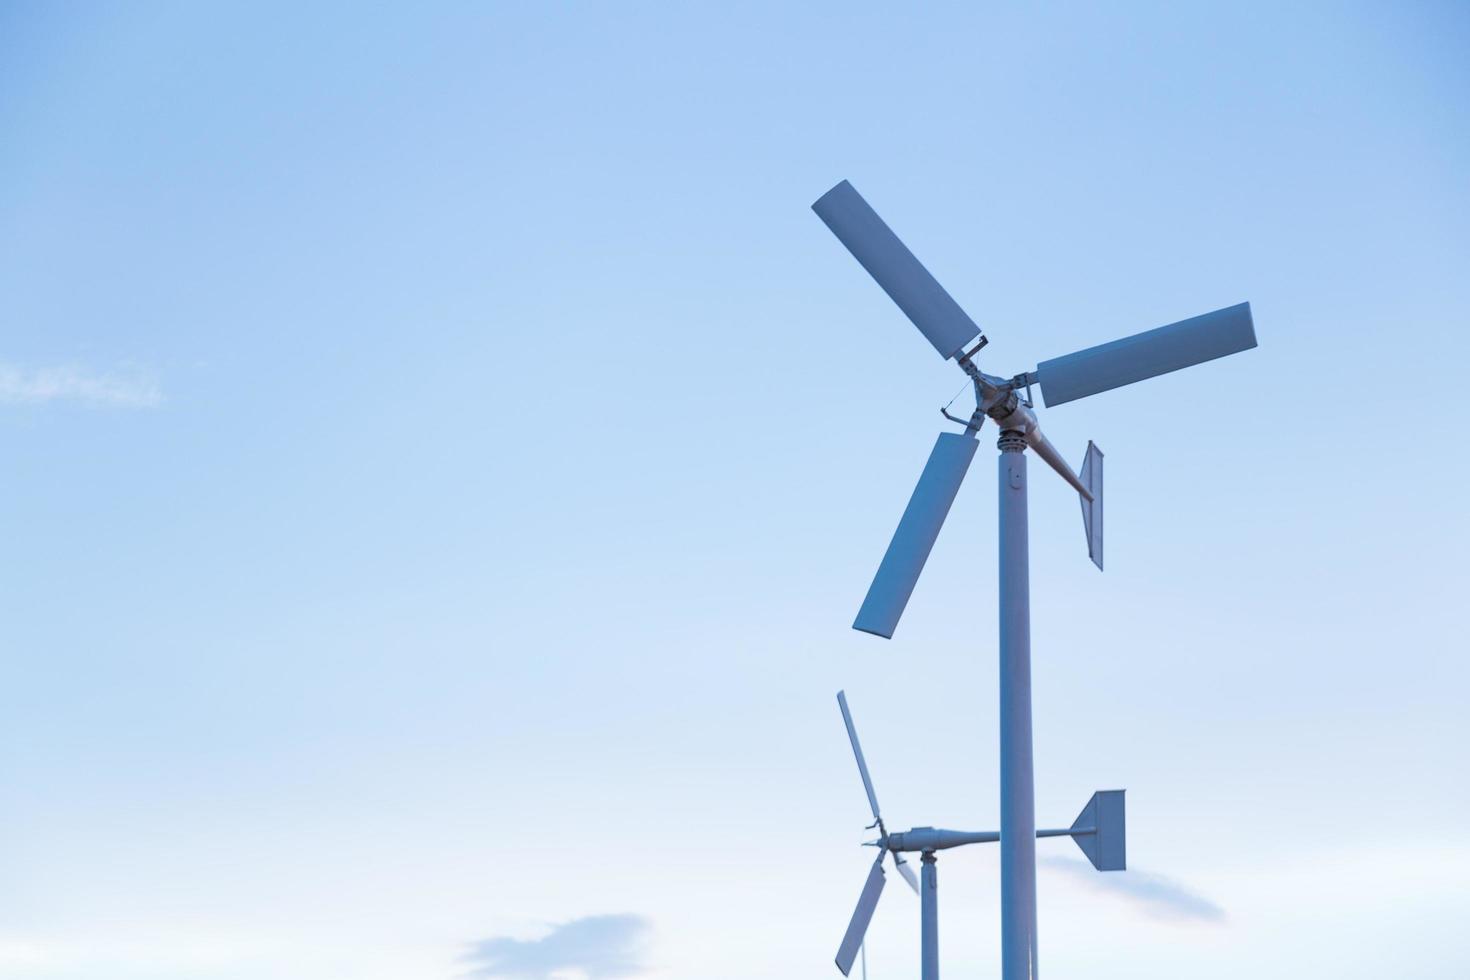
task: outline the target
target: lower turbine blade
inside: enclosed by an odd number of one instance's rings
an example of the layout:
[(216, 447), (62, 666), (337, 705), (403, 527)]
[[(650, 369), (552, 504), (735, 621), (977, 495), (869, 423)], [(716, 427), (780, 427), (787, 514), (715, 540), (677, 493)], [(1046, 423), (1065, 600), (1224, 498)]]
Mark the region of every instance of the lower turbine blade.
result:
[(835, 958), (836, 965), (844, 976), (848, 975), (858, 952), (882, 891), (885, 881), (882, 865), (885, 851), (881, 850), (871, 869), (849, 925)]
[(916, 894), (920, 894), (920, 887), (918, 879), (908, 862), (903, 859), (902, 855), (897, 852), (892, 852), (895, 865), (900, 874)]
[(1257, 347), (1249, 303), (1243, 303), (1043, 362), (1036, 371), (1045, 404), (1053, 406), (1248, 349)]
[(974, 438), (944, 432), (939, 436), (852, 627), (857, 630), (891, 638), (979, 444)]

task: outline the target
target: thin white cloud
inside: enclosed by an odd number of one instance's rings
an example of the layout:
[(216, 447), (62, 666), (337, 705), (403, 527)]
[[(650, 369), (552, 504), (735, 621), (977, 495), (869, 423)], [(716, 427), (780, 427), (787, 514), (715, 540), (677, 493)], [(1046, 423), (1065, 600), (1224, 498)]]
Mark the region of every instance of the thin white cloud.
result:
[(78, 366), (68, 365), (27, 369), (7, 362), (0, 362), (0, 403), (21, 404), (45, 404), (57, 402), (72, 402), (101, 407), (132, 408), (148, 408), (162, 403), (162, 393), (156, 380), (140, 371), (101, 372)]
[(1117, 895), (1129, 901), (1146, 913), (1157, 918), (1216, 922), (1225, 919), (1225, 911), (1213, 902), (1191, 890), (1181, 883), (1162, 875), (1138, 870), (1099, 872), (1086, 862), (1074, 859), (1057, 857), (1043, 859), (1040, 863), (1046, 867), (1059, 871), (1096, 890)]
[(468, 976), (501, 980), (550, 980), (571, 975), (593, 980), (616, 980), (645, 973), (644, 950), (650, 929), (649, 921), (631, 913), (584, 917), (557, 925), (545, 936), (533, 940), (499, 937), (478, 942), (465, 958), (471, 966)]
[(0, 973), (16, 970), (38, 970), (57, 966), (60, 958), (45, 944), (25, 939), (9, 937), (0, 937)]

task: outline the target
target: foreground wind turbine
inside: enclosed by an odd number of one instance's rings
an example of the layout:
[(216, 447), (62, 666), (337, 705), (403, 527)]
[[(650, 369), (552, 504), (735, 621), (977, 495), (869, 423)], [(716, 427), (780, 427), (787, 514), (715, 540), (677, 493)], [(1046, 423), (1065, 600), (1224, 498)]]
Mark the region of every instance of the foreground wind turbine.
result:
[[(886, 880), (882, 860), (887, 853), (921, 899), (921, 980), (938, 980), (937, 851), (975, 843), (996, 842), (1001, 835), (993, 831), (958, 831), (919, 826), (905, 832), (888, 833), (883, 825), (866, 764), (844, 692), (838, 691), (837, 698), (857, 764), (874, 815), (879, 837), (873, 844), (879, 849), (835, 959), (838, 969), (847, 976), (860, 949)], [(1100, 872), (1125, 869), (1125, 842), (1124, 790), (1095, 792), (1070, 828), (1036, 830), (1036, 837), (1070, 836)], [(921, 853), (922, 883), (916, 882), (901, 854), (908, 852)]]
[(976, 451), (976, 434), (987, 417), (999, 427), (999, 575), (1002, 923), (1002, 980), (1033, 980), (1037, 975), (1034, 795), (1031, 716), (1026, 448), (1031, 448), (1079, 493), (1089, 554), (1100, 569), (1103, 563), (1102, 453), (1090, 442), (1079, 477), (1040, 431), (1030, 393), (1033, 384), (1040, 387), (1044, 403), (1050, 407), (1257, 346), (1248, 302), (1039, 363), (1037, 369), (1005, 379), (981, 372), (972, 359), (988, 342), (975, 324), (847, 181), (842, 181), (813, 204), (814, 211), (945, 359), (954, 359), (972, 381), (977, 405), (968, 421), (946, 416), (965, 425), (964, 434), (941, 433), (856, 618), (854, 628), (890, 639)]

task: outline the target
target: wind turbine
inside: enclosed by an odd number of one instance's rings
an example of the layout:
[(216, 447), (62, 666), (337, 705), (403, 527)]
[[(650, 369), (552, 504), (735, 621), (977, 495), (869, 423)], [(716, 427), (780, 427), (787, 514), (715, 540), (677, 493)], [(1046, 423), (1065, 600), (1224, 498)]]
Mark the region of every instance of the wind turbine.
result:
[[(938, 980), (937, 851), (971, 844), (995, 842), (1002, 836), (995, 831), (959, 831), (920, 826), (904, 832), (887, 833), (881, 818), (873, 787), (844, 692), (840, 690), (836, 696), (875, 821), (868, 829), (878, 828), (879, 838), (871, 843), (879, 849), (835, 959), (838, 969), (847, 976), (860, 949), (886, 880), (882, 859), (890, 854), (896, 867), (921, 897), (921, 980)], [(1099, 871), (1124, 870), (1126, 863), (1125, 842), (1124, 790), (1096, 791), (1070, 828), (1036, 830), (1036, 837), (1070, 836)], [(916, 852), (921, 853), (922, 881), (917, 883), (902, 854)]]
[(1089, 555), (1101, 570), (1103, 563), (1103, 454), (1090, 442), (1079, 477), (1040, 431), (1031, 396), (1032, 385), (1038, 385), (1047, 408), (1257, 346), (1248, 302), (1039, 363), (1036, 370), (1004, 378), (982, 373), (973, 358), (988, 343), (977, 326), (849, 183), (843, 180), (814, 203), (813, 210), (945, 359), (953, 359), (972, 381), (977, 405), (968, 421), (945, 416), (965, 426), (963, 434), (941, 433), (853, 624), (854, 628), (890, 639), (977, 449), (976, 434), (987, 417), (999, 427), (999, 590), (1002, 936), (1002, 980), (1034, 980), (1037, 976), (1034, 795), (1030, 677), (1029, 584), (1026, 448), (1030, 448), (1079, 492)]

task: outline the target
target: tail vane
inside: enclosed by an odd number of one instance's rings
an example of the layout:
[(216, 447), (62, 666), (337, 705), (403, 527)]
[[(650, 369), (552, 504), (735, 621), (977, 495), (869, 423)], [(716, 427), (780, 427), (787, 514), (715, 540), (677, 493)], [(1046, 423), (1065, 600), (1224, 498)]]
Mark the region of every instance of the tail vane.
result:
[(1080, 478), (1092, 497), (1079, 493), (1085, 530), (1088, 546), (1089, 556), (1099, 569), (1103, 569), (1103, 454), (1090, 440), (1081, 470)]
[(1098, 871), (1126, 870), (1126, 846), (1123, 790), (1096, 791), (1078, 816), (1071, 829), (1073, 839)]

